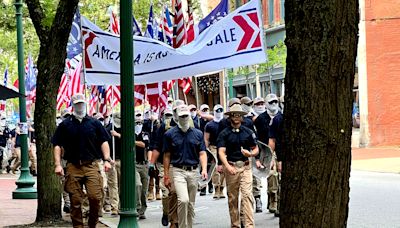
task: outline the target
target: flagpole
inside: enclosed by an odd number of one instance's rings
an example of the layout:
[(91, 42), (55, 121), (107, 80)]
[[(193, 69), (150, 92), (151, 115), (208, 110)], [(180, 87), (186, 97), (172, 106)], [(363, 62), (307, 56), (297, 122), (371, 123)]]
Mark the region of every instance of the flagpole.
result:
[[(114, 109), (113, 105), (114, 99), (114, 91), (113, 89), (115, 88), (111, 87), (112, 88), (111, 90), (112, 94), (111, 105), (111, 111), (112, 121), (114, 117)], [(115, 162), (115, 138), (113, 135), (112, 140), (112, 144), (113, 154), (113, 158), (112, 158)], [(112, 131), (114, 131), (114, 120), (111, 125), (112, 125)]]
[(183, 96), (184, 94), (185, 103), (188, 105), (187, 97), (185, 92), (184, 92), (182, 88)]
[(196, 92), (195, 90), (196, 96), (196, 107), (199, 108), (199, 96), (198, 87), (197, 78), (195, 75), (195, 86)]
[[(85, 47), (84, 40), (82, 34), (82, 27), (81, 14), (79, 13), (80, 28), (81, 36), (82, 53), (82, 60), (81, 58), (82, 64), (83, 74), (84, 90), (85, 98), (87, 98), (86, 95), (86, 83), (87, 85), (86, 78), (86, 74), (85, 57)], [(77, 10), (79, 10), (79, 6), (78, 4)]]

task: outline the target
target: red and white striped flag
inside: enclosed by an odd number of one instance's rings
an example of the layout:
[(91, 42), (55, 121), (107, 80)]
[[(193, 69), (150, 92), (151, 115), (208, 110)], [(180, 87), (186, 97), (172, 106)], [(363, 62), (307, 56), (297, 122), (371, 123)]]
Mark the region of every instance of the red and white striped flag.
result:
[(159, 85), (161, 83), (152, 83), (146, 85), (147, 93), (147, 99), (152, 109), (153, 110), (157, 110), (159, 106), (159, 98), (160, 94)]
[(135, 85), (134, 90), (134, 100), (135, 106), (139, 106), (139, 105), (143, 104), (145, 93), (145, 85)]
[(60, 84), (57, 96), (57, 107), (56, 105), (57, 110), (61, 110), (62, 105), (69, 99), (67, 97), (66, 99), (68, 88), (68, 82), (69, 84), (68, 77), (68, 76), (65, 72), (62, 76), (60, 83)]
[(92, 85), (91, 87), (91, 91), (89, 103), (89, 115), (92, 116), (96, 111), (96, 109), (98, 101), (98, 97), (99, 93), (98, 86)]
[(74, 94), (79, 93), (83, 93), (84, 87), (85, 86), (81, 84), (81, 75), (82, 65), (82, 61), (83, 60), (79, 61), (74, 69), (69, 71), (71, 74), (71, 72), (72, 70), (72, 74), (70, 76), (71, 79), (70, 82), (68, 90), (68, 97), (72, 97)]
[(100, 86), (98, 87), (99, 93), (99, 114), (100, 112), (103, 116), (107, 114), (107, 103), (106, 92), (106, 88), (104, 86)]
[(191, 77), (186, 78), (180, 79), (179, 78), (178, 83), (179, 87), (182, 88), (183, 92), (186, 94), (188, 94), (189, 93), (192, 86), (192, 82)]
[(115, 13), (114, 14), (113, 9), (111, 5), (108, 9), (110, 16), (110, 20), (109, 31), (113, 33), (114, 34), (120, 35), (120, 31), (119, 20)]
[(110, 107), (115, 108), (120, 101), (121, 97), (120, 88), (120, 86), (116, 86), (114, 85), (112, 86), (108, 86), (107, 89), (106, 94), (107, 102), (112, 106)]
[[(189, 18), (186, 28), (187, 26), (186, 36), (187, 40), (187, 44), (193, 41), (195, 37), (194, 25), (193, 10), (191, 5), (188, 6), (188, 14)], [(189, 0), (188, 3), (189, 4)]]
[(173, 40), (173, 46), (174, 48), (178, 48), (186, 44), (186, 38), (185, 36), (186, 32), (184, 18), (182, 7), (182, 2), (181, 0), (177, 0), (175, 4), (175, 12), (174, 21)]

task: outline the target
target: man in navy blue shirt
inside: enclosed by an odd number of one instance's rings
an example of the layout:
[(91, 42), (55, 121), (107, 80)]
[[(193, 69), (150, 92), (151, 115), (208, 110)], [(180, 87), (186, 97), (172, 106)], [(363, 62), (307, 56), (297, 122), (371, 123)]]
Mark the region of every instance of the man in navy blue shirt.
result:
[(83, 185), (85, 185), (89, 201), (90, 209), (88, 224), (90, 228), (95, 227), (98, 222), (99, 211), (103, 194), (103, 181), (98, 163), (101, 158), (105, 161), (104, 168), (106, 172), (110, 169), (113, 162), (110, 157), (110, 151), (108, 141), (110, 137), (103, 125), (98, 120), (88, 116), (86, 113), (86, 104), (84, 94), (76, 94), (72, 96), (72, 101), (74, 109), (72, 116), (64, 120), (57, 128), (52, 140), (54, 147), (55, 171), (56, 175), (64, 176), (64, 171), (61, 164), (62, 148), (64, 153), (63, 156), (67, 161), (65, 190), (69, 193), (71, 202), (71, 218), (74, 227), (83, 227), (83, 219), (81, 207), (84, 195), (83, 189)]
[[(178, 227), (193, 227), (195, 197), (197, 192), (199, 176), (198, 171), (199, 162), (202, 168), (201, 175), (203, 179), (207, 179), (207, 156), (202, 131), (190, 126), (190, 113), (187, 105), (181, 105), (176, 108), (176, 114), (178, 118), (178, 126), (171, 129), (165, 133), (163, 149), (164, 153), (164, 182), (166, 186), (170, 186), (173, 180), (178, 200)], [(169, 169), (172, 163), (172, 179), (171, 181)]]

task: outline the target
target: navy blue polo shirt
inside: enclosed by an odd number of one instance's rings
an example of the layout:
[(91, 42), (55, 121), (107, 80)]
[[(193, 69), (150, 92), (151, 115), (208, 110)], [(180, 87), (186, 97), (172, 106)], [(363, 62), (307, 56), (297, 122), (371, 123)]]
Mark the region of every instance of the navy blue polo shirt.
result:
[(277, 158), (278, 161), (282, 161), (282, 146), (283, 126), (283, 114), (279, 111), (278, 113), (273, 119), (269, 129), (269, 138), (271, 138), (275, 139), (275, 151)]
[(255, 126), (257, 132), (257, 136), (260, 141), (268, 145), (269, 141), (269, 131), (271, 119), (266, 110), (265, 112), (264, 112), (258, 116), (254, 122), (254, 126)]
[(199, 153), (206, 150), (202, 131), (195, 128), (189, 128), (187, 132), (183, 132), (179, 127), (173, 127), (165, 133), (164, 138), (163, 153), (167, 152), (171, 153), (171, 164), (174, 165), (195, 166), (199, 164)]
[(164, 135), (170, 128), (175, 126), (177, 125), (172, 118), (169, 125), (171, 127), (167, 129), (166, 130), (166, 125), (165, 121), (161, 123), (161, 124), (157, 130), (153, 131), (150, 142), (149, 147), (150, 150), (157, 150), (160, 154), (157, 161), (161, 163), (163, 163), (163, 153)]
[(202, 118), (200, 118), (200, 126), (199, 127), (201, 128), (198, 128), (202, 131), (200, 132), (204, 132), (205, 127), (206, 125), (209, 121)]
[[(254, 125), (252, 119), (249, 117), (243, 117), (243, 119), (241, 125), (246, 127), (253, 131), (254, 133)], [(220, 121), (220, 126), (222, 130), (221, 131), (226, 128), (231, 126), (230, 118), (228, 117), (229, 118), (225, 118)]]
[(232, 126), (225, 128), (219, 135), (217, 141), (217, 148), (225, 147), (226, 149), (227, 160), (232, 162), (241, 161), (246, 161), (250, 158), (245, 157), (241, 151), (241, 147), (250, 151), (253, 147), (257, 145), (257, 139), (255, 134), (252, 130), (242, 125), (239, 128), (239, 132), (234, 131)]
[(147, 132), (142, 131), (141, 133), (137, 134), (135, 134), (136, 138), (134, 139), (137, 141), (141, 141), (145, 143), (145, 148), (142, 148), (138, 146), (134, 147), (136, 148), (136, 162), (143, 162), (147, 160), (146, 153), (147, 150), (146, 149), (148, 146), (149, 141), (149, 137)]
[(213, 120), (209, 122), (208, 122), (205, 127), (205, 132), (210, 134), (209, 141), (210, 145), (216, 146), (217, 144), (217, 139), (220, 132), (219, 126), (220, 124), (220, 122), (216, 122)]
[(81, 161), (90, 161), (97, 160), (103, 158), (103, 155), (101, 149), (102, 144), (110, 139), (110, 136), (99, 120), (88, 116), (85, 116), (81, 122), (74, 117), (76, 116), (71, 116), (63, 121), (57, 128), (55, 134), (53, 135), (52, 142), (53, 145), (63, 147), (64, 151), (64, 159), (71, 163), (77, 164)]
[(194, 126), (196, 129), (200, 129), (199, 122), (200, 124), (200, 121), (198, 117), (199, 116), (194, 116), (196, 117), (192, 118)]

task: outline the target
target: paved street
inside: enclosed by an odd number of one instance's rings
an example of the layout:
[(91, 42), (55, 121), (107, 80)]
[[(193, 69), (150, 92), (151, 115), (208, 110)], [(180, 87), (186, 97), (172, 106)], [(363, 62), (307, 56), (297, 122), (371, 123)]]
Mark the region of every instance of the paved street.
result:
[[(353, 150), (353, 155), (352, 170), (350, 182), (351, 187), (350, 196), (348, 227), (362, 228), (367, 227), (400, 227), (400, 216), (397, 215), (400, 210), (400, 173), (397, 171), (400, 166), (400, 150), (397, 148), (374, 148), (370, 149), (357, 149)], [(5, 174), (0, 174), (0, 227), (19, 224), (29, 224), (35, 221), (37, 203), (36, 200), (11, 200), (12, 191), (16, 189), (15, 181), (18, 177), (17, 175)], [(211, 194), (201, 197), (197, 194), (196, 203), (196, 210), (195, 227), (201, 228), (206, 227), (218, 228), (219, 227), (229, 227), (229, 219), (227, 199), (213, 200)], [(139, 221), (140, 227), (147, 228), (162, 227), (160, 222), (161, 214), (161, 201), (154, 201), (149, 203), (149, 207), (146, 213), (148, 219)], [(255, 214), (256, 227), (278, 227), (279, 221), (271, 214), (266, 212), (266, 195), (264, 190), (262, 198), (264, 212)], [(112, 217), (107, 214), (100, 220), (110, 227), (116, 227), (118, 223), (118, 217)], [(264, 180), (264, 189), (266, 185)]]

